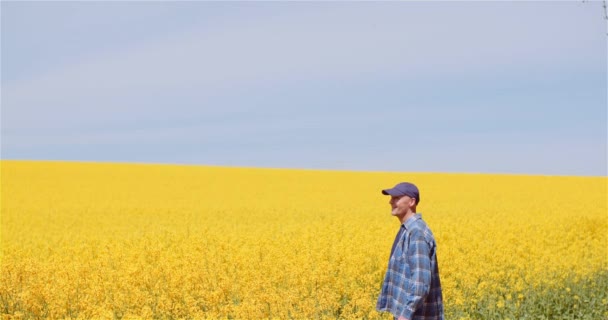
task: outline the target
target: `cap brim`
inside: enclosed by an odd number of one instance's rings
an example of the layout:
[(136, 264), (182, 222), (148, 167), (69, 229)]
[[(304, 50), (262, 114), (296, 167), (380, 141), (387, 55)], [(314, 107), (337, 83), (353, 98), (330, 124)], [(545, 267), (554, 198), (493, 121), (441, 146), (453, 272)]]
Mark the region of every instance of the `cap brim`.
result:
[(382, 194), (385, 195), (398, 196), (402, 194), (397, 190), (393, 189), (384, 189), (383, 191), (382, 189)]

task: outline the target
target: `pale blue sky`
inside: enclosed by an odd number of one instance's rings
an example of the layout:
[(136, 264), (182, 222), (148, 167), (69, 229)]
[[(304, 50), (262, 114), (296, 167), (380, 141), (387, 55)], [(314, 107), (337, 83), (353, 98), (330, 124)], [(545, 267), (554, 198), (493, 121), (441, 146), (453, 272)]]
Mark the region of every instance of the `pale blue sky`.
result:
[(1, 2), (2, 66), (2, 159), (68, 160), (203, 164), (236, 166), (420, 172), (463, 172), (606, 176), (607, 172), (607, 31), (600, 2), (195, 2)]

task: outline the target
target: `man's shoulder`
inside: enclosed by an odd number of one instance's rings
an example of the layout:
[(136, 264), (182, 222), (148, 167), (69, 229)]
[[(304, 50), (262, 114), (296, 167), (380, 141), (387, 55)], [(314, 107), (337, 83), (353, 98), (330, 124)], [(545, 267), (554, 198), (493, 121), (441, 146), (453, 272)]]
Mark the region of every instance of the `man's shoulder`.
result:
[(425, 238), (430, 241), (434, 241), (434, 236), (431, 230), (427, 224), (422, 218), (423, 217), (419, 217), (411, 226), (410, 233), (420, 233)]
[(429, 229), (428, 225), (427, 225), (420, 214), (416, 214), (415, 218), (411, 225), (411, 228), (412, 230), (417, 229), (423, 229), (421, 230)]

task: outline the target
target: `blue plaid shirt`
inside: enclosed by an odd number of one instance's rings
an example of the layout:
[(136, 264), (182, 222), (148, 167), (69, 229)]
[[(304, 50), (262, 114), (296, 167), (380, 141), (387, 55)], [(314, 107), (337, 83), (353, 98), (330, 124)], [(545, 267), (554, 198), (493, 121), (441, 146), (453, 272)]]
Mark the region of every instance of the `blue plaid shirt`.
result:
[(388, 267), (376, 307), (377, 311), (386, 311), (392, 313), (396, 317), (402, 316), (409, 320), (430, 319), (444, 319), (442, 296), (436, 253), (436, 243), (432, 232), (422, 219), (420, 214), (416, 214), (401, 225), (401, 229), (395, 241), (394, 248), (389, 261)]

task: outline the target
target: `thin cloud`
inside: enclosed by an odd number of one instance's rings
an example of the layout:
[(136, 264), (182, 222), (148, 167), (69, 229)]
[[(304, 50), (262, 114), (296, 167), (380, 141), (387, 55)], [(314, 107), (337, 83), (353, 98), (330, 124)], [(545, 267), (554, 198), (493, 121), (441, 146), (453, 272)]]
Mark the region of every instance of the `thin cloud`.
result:
[[(40, 76), (11, 83), (3, 83), (5, 116), (13, 120), (9, 125), (17, 127), (20, 123), (41, 126), (44, 122), (33, 123), (30, 114), (35, 110), (58, 122), (74, 113), (88, 120), (100, 117), (110, 119), (120, 110), (145, 111), (146, 105), (138, 106), (133, 100), (162, 92), (186, 95), (204, 102), (210, 95), (229, 94), (235, 88), (272, 86), (296, 79), (303, 81), (328, 80), (332, 81), (381, 73), (405, 73), (411, 78), (427, 78), (457, 73), (465, 75), (505, 68), (526, 68), (569, 63), (573, 57), (589, 50), (579, 50), (590, 45), (591, 35), (577, 34), (565, 27), (538, 24), (537, 10), (526, 11), (525, 3), (510, 6), (521, 9), (517, 24), (513, 24), (513, 15), (507, 16), (496, 11), (505, 4), (459, 5), (453, 13), (439, 5), (423, 6), (396, 4), (401, 10), (372, 10), (373, 16), (366, 8), (342, 6), (324, 12), (313, 10), (298, 12), (285, 10), (285, 14), (269, 19), (236, 21), (214, 27), (196, 28), (133, 47), (113, 51)], [(569, 35), (568, 39), (578, 41), (564, 46), (555, 35)], [(419, 17), (420, 12), (433, 15)], [(92, 113), (93, 117), (87, 118), (84, 113)], [(558, 10), (556, 19), (564, 14)], [(548, 54), (533, 54), (536, 50)], [(115, 101), (127, 101), (128, 106)], [(181, 106), (171, 106), (179, 111)]]

